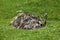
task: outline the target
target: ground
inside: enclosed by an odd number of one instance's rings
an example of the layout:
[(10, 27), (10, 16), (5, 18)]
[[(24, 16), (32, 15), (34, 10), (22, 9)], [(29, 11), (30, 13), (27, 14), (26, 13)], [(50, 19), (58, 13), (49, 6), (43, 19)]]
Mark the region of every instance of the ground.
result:
[[(60, 40), (60, 0), (0, 0), (0, 40)], [(46, 13), (48, 13), (48, 17), (46, 26), (41, 28), (37, 28), (33, 30), (29, 30), (25, 29), (27, 30), (23, 29), (17, 29), (14, 27), (9, 25), (10, 21), (12, 18), (13, 17), (17, 14), (16, 11), (22, 9), (23, 11), (23, 9), (30, 12), (31, 13), (36, 13), (36, 15), (41, 16), (43, 19), (43, 14)]]

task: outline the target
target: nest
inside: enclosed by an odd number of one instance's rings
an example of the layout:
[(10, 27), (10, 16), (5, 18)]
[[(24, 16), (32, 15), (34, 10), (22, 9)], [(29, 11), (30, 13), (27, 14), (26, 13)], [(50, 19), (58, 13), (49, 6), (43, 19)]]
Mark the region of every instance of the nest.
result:
[(39, 27), (43, 27), (41, 26), (46, 25), (46, 21), (44, 20), (43, 22), (42, 19), (40, 17), (34, 14), (30, 14), (29, 12), (21, 11), (21, 10), (16, 13), (18, 13), (17, 16), (14, 17), (10, 24), (11, 25), (12, 25), (17, 28), (27, 29), (31, 29)]

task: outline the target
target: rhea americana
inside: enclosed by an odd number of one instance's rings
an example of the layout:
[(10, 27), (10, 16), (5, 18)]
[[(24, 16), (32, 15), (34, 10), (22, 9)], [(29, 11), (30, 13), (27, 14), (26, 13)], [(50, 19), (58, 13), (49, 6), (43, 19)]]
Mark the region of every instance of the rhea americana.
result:
[[(33, 19), (36, 20), (35, 18), (37, 17), (34, 15), (34, 16), (31, 16), (29, 13), (21, 10), (20, 11), (17, 11), (18, 15), (14, 17), (10, 24), (18, 28), (22, 27), (21, 25), (24, 23), (24, 19), (26, 19), (26, 18), (28, 19), (31, 18)], [(37, 18), (39, 22), (39, 24), (38, 25), (40, 25), (40, 26), (45, 26), (46, 25), (47, 13), (44, 14), (44, 19), (43, 20), (40, 19), (40, 17)], [(24, 17), (22, 20), (21, 16)], [(23, 28), (27, 25), (23, 26)], [(26, 17), (24, 17), (26, 15)], [(29, 16), (29, 18), (27, 18)], [(22, 23), (21, 21), (23, 21)], [(34, 26), (36, 26), (35, 24)], [(27, 28), (29, 28), (28, 26)], [(28, 14), (28, 15), (27, 14)], [(39, 20), (40, 19), (40, 20)], [(29, 21), (29, 20), (28, 20)], [(26, 21), (27, 22), (27, 21)], [(32, 25), (32, 24), (31, 24)], [(29, 25), (28, 25), (29, 26)]]

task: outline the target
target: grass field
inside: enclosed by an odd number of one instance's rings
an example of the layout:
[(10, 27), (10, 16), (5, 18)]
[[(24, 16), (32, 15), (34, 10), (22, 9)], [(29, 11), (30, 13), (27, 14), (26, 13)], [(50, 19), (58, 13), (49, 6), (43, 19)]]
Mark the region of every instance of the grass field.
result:
[[(0, 0), (0, 40), (60, 40), (60, 0)], [(12, 18), (13, 17), (17, 14), (16, 11), (21, 9), (24, 10), (31, 12), (29, 13), (35, 12), (37, 16), (38, 15), (41, 16), (43, 19), (43, 15), (46, 11), (48, 14), (47, 25), (46, 26), (41, 28), (37, 28), (33, 30), (27, 30), (21, 29), (17, 29), (9, 25), (10, 21)]]

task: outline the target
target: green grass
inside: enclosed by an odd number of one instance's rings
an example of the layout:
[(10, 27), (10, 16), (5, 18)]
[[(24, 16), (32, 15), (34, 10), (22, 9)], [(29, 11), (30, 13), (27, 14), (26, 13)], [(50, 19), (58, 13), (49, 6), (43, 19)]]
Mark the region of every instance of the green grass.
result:
[[(0, 0), (0, 40), (60, 40), (60, 0)], [(24, 10), (31, 12), (29, 13), (35, 12), (37, 16), (38, 15), (41, 16), (43, 19), (43, 15), (46, 11), (48, 14), (47, 25), (46, 26), (41, 28), (37, 28), (33, 30), (29, 30), (25, 29), (27, 30), (21, 29), (16, 29), (16, 28), (9, 25), (10, 21), (12, 18), (13, 17), (17, 14), (16, 11), (21, 9)]]

